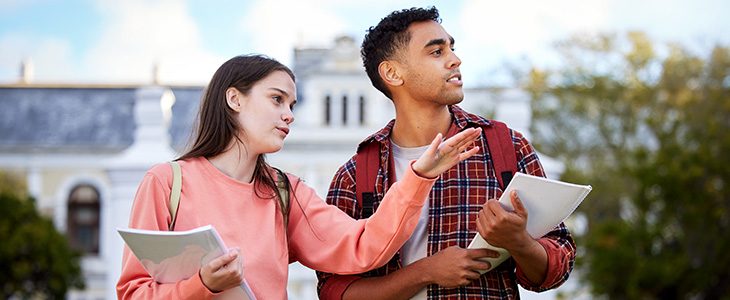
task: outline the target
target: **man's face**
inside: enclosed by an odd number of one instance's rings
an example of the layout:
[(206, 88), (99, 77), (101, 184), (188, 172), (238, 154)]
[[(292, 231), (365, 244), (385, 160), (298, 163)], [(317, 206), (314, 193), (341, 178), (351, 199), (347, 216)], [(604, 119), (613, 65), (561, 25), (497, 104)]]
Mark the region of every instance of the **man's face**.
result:
[(403, 69), (404, 85), (412, 98), (421, 101), (436, 103), (440, 105), (449, 105), (461, 102), (463, 98), (462, 82), (459, 67), (461, 62), (454, 52), (454, 43), (453, 39), (440, 24), (434, 21), (425, 21), (411, 24), (408, 29), (412, 37), (405, 49), (401, 49), (401, 62)]

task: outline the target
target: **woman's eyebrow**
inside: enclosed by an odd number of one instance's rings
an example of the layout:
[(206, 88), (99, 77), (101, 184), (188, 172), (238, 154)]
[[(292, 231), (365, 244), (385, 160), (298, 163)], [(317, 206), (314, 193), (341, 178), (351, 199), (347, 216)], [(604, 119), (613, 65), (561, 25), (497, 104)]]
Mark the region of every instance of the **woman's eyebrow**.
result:
[(289, 93), (284, 90), (283, 90), (279, 88), (274, 87), (270, 87), (269, 89), (277, 91), (283, 94), (284, 96), (289, 97), (290, 95)]

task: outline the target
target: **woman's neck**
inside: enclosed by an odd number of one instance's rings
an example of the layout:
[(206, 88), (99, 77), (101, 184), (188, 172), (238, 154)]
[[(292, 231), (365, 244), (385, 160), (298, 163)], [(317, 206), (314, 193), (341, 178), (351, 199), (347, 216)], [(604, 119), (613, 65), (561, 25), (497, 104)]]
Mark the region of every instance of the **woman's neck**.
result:
[(233, 145), (233, 147), (221, 154), (211, 157), (207, 157), (211, 164), (223, 173), (235, 180), (251, 184), (258, 156), (259, 155), (249, 155), (248, 151), (243, 147)]

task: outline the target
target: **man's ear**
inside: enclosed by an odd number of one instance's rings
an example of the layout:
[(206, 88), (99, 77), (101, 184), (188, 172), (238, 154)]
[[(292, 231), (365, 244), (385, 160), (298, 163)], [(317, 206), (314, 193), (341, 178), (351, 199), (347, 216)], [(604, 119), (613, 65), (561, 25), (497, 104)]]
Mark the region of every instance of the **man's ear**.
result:
[(401, 65), (397, 61), (390, 60), (384, 61), (380, 63), (378, 68), (379, 74), (381, 78), (387, 85), (392, 86), (399, 86), (403, 84), (403, 80), (401, 72)]
[(229, 87), (226, 91), (226, 95), (225, 93), (227, 104), (232, 110), (236, 112), (240, 112), (242, 108), (243, 95), (242, 94), (239, 90), (233, 87)]

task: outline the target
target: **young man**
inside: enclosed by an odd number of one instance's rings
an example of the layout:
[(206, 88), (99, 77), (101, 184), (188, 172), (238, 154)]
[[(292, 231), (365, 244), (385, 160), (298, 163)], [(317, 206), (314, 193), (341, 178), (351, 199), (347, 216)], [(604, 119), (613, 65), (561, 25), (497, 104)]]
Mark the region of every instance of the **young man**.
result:
[[(518, 282), (526, 289), (539, 292), (557, 287), (567, 280), (575, 258), (575, 244), (567, 228), (562, 224), (542, 238), (535, 240), (525, 230), (527, 215), (516, 194), (511, 196), (516, 211), (506, 212), (496, 200), (502, 192), (489, 151), (487, 136), (483, 133), (474, 145), (481, 147), (479, 153), (458, 164), (441, 176), (433, 187), (416, 229), (408, 241), (386, 266), (361, 275), (339, 275), (319, 273), (319, 294), (321, 299), (495, 299), (513, 299), (518, 297)], [(459, 59), (453, 51), (454, 39), (442, 28), (436, 7), (426, 9), (416, 8), (393, 12), (368, 31), (361, 50), (366, 71), (374, 86), (392, 100), (395, 106), (396, 118), (383, 129), (366, 139), (360, 146), (377, 142), (380, 146), (380, 164), (375, 185), (375, 206), (389, 187), (400, 176), (411, 160), (418, 157), (430, 143), (430, 138), (439, 133), (450, 136), (466, 128), (495, 126), (493, 122), (466, 112), (456, 106), (463, 98)], [(333, 179), (327, 200), (355, 218), (362, 218), (363, 206), (356, 199), (356, 173), (365, 171), (356, 168), (356, 156), (341, 167)], [(509, 129), (520, 172), (538, 176), (545, 176), (534, 149), (520, 133)], [(478, 231), (492, 245), (506, 249), (512, 257), (491, 271), (481, 275), (476, 270), (489, 268), (489, 263), (475, 259), (483, 257), (497, 257), (499, 253), (484, 249), (465, 249)]]

